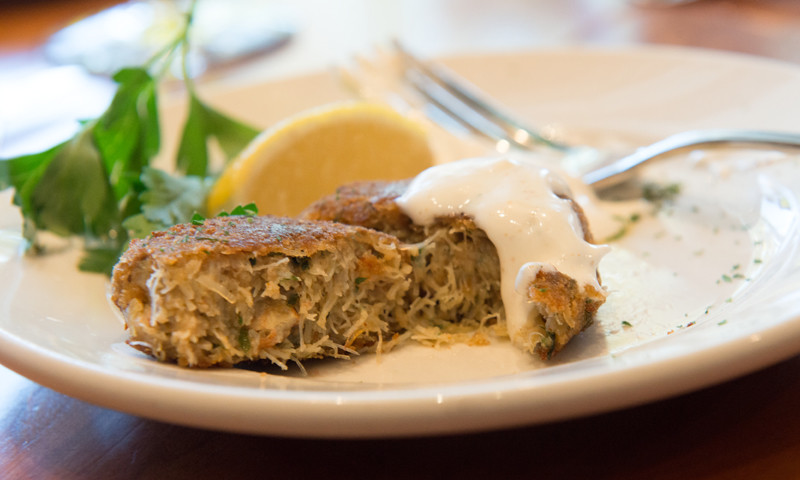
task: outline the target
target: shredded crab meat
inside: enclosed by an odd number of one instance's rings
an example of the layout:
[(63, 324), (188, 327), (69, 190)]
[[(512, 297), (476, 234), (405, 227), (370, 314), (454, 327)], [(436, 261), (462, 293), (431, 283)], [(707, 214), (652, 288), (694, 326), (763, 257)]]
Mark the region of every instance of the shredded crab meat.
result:
[[(385, 288), (405, 282), (400, 251), (391, 243), (379, 242), (370, 250), (361, 245), (335, 254), (323, 250), (309, 257), (264, 256), (256, 257), (245, 254), (221, 255), (201, 260), (188, 259), (184, 268), (161, 268), (154, 264), (146, 282), (148, 303), (131, 302), (128, 313), (132, 333), (141, 338), (132, 338), (158, 358), (174, 357), (182, 364), (233, 364), (246, 360), (265, 359), (287, 369), (288, 362), (299, 362), (307, 358), (348, 356), (359, 352), (380, 350), (385, 333), (395, 330), (388, 324), (393, 320), (387, 304), (395, 303), (402, 294), (402, 288)], [(370, 273), (361, 272), (356, 266), (370, 258)], [(367, 282), (354, 282), (359, 275), (371, 275)], [(190, 282), (185, 275), (187, 271), (194, 272)], [(271, 320), (264, 320), (260, 316), (267, 315)]]

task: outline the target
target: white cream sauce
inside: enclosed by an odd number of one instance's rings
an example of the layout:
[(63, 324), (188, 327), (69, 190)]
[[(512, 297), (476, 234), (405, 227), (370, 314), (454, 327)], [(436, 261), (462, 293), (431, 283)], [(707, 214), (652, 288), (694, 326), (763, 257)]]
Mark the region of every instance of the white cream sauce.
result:
[(462, 214), (470, 216), (479, 228), (485, 231), (497, 250), (501, 266), (501, 292), (506, 312), (509, 335), (513, 341), (529, 322), (537, 321), (537, 317), (531, 317), (533, 306), (527, 299), (526, 288), (539, 270), (556, 270), (573, 278), (580, 283), (601, 290), (597, 277), (597, 265), (610, 248), (591, 244), (585, 241), (580, 221), (569, 200), (558, 197), (571, 195), (569, 186), (564, 179), (542, 164), (530, 159), (492, 158), (474, 158), (438, 165), (427, 169), (414, 179), (405, 193), (395, 201), (416, 224), (429, 225), (438, 217)]

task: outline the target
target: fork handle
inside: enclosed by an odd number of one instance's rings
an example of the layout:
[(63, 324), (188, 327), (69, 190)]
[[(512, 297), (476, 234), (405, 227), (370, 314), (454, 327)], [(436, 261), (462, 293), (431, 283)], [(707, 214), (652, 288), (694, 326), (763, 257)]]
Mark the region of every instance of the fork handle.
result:
[(585, 183), (593, 185), (596, 189), (604, 189), (620, 183), (628, 178), (633, 169), (648, 160), (677, 149), (696, 145), (726, 143), (750, 143), (800, 147), (800, 134), (787, 132), (764, 131), (740, 129), (712, 129), (708, 130), (692, 130), (676, 134), (642, 148), (631, 154), (583, 175), (582, 179)]

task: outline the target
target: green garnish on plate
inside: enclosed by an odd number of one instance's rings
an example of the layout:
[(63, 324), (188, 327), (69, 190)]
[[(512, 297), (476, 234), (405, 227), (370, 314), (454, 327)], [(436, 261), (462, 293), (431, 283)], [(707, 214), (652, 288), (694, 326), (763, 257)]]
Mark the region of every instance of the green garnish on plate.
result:
[[(255, 137), (259, 130), (233, 119), (209, 106), (201, 100), (187, 71), (186, 63), (194, 6), (193, 1), (175, 38), (143, 66), (119, 70), (113, 77), (118, 86), (110, 105), (99, 118), (83, 122), (80, 129), (72, 138), (45, 151), (0, 161), (0, 190), (14, 188), (13, 204), (20, 208), (23, 218), (23, 234), (32, 252), (42, 251), (37, 235), (44, 230), (64, 237), (75, 236), (83, 240), (84, 255), (79, 264), (80, 270), (109, 273), (131, 238), (145, 236), (155, 230), (190, 221), (195, 213), (205, 215), (205, 199), (215, 174), (209, 167), (209, 142), (214, 139), (229, 160)], [(186, 87), (189, 109), (175, 163), (175, 175), (154, 168), (149, 165), (161, 148), (157, 87), (175, 58), (180, 58), (183, 66), (182, 79)]]

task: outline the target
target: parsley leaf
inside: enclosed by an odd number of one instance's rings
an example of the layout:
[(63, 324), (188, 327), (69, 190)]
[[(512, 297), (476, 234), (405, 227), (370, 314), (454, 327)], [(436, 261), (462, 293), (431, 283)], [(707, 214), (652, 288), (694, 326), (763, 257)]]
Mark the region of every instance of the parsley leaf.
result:
[(204, 176), (209, 174), (209, 160), (208, 145), (210, 140), (215, 139), (229, 161), (241, 150), (260, 132), (215, 110), (204, 103), (192, 92), (190, 96), (189, 114), (186, 121), (178, 151), (177, 164), (179, 171), (187, 175)]
[(204, 212), (205, 199), (212, 183), (211, 179), (192, 176), (180, 177), (171, 175), (161, 170), (146, 166), (140, 180), (145, 187), (139, 198), (141, 205), (141, 213), (128, 217), (122, 224), (131, 231), (131, 235), (139, 238), (143, 238), (153, 231), (163, 229), (176, 224), (190, 222), (196, 212)]
[(254, 216), (258, 214), (258, 209), (255, 203), (250, 203), (246, 205), (238, 205), (231, 211), (230, 215)]
[(114, 79), (119, 85), (116, 94), (108, 108), (98, 120), (93, 129), (94, 139), (104, 161), (117, 200), (123, 198), (138, 179), (143, 167), (147, 165), (150, 159), (157, 154), (160, 144), (160, 134), (157, 107), (156, 82), (145, 69), (138, 68), (126, 68), (114, 74)]
[(88, 247), (84, 249), (84, 255), (80, 260), (78, 266), (80, 270), (88, 272), (108, 274), (112, 269), (118, 260), (121, 252), (119, 246), (113, 245), (105, 247), (101, 246), (95, 247)]
[[(74, 235), (84, 236), (89, 240), (114, 235), (120, 225), (119, 211), (108, 178), (103, 161), (97, 149), (92, 141), (90, 128), (83, 128), (75, 137), (55, 150), (46, 165), (41, 164), (41, 175), (29, 177), (22, 189), (18, 189), (17, 193), (24, 206), (23, 211), (36, 229), (44, 229), (63, 236)], [(32, 241), (34, 232), (28, 231), (25, 236)]]
[(197, 225), (195, 226), (203, 225), (205, 221), (205, 217), (199, 214), (200, 213), (196, 213), (192, 216), (191, 221), (192, 225)]
[(14, 204), (21, 207), (23, 215), (27, 218), (33, 207), (30, 202), (30, 192), (41, 177), (49, 164), (64, 146), (65, 142), (42, 152), (0, 161), (0, 189), (15, 187)]

